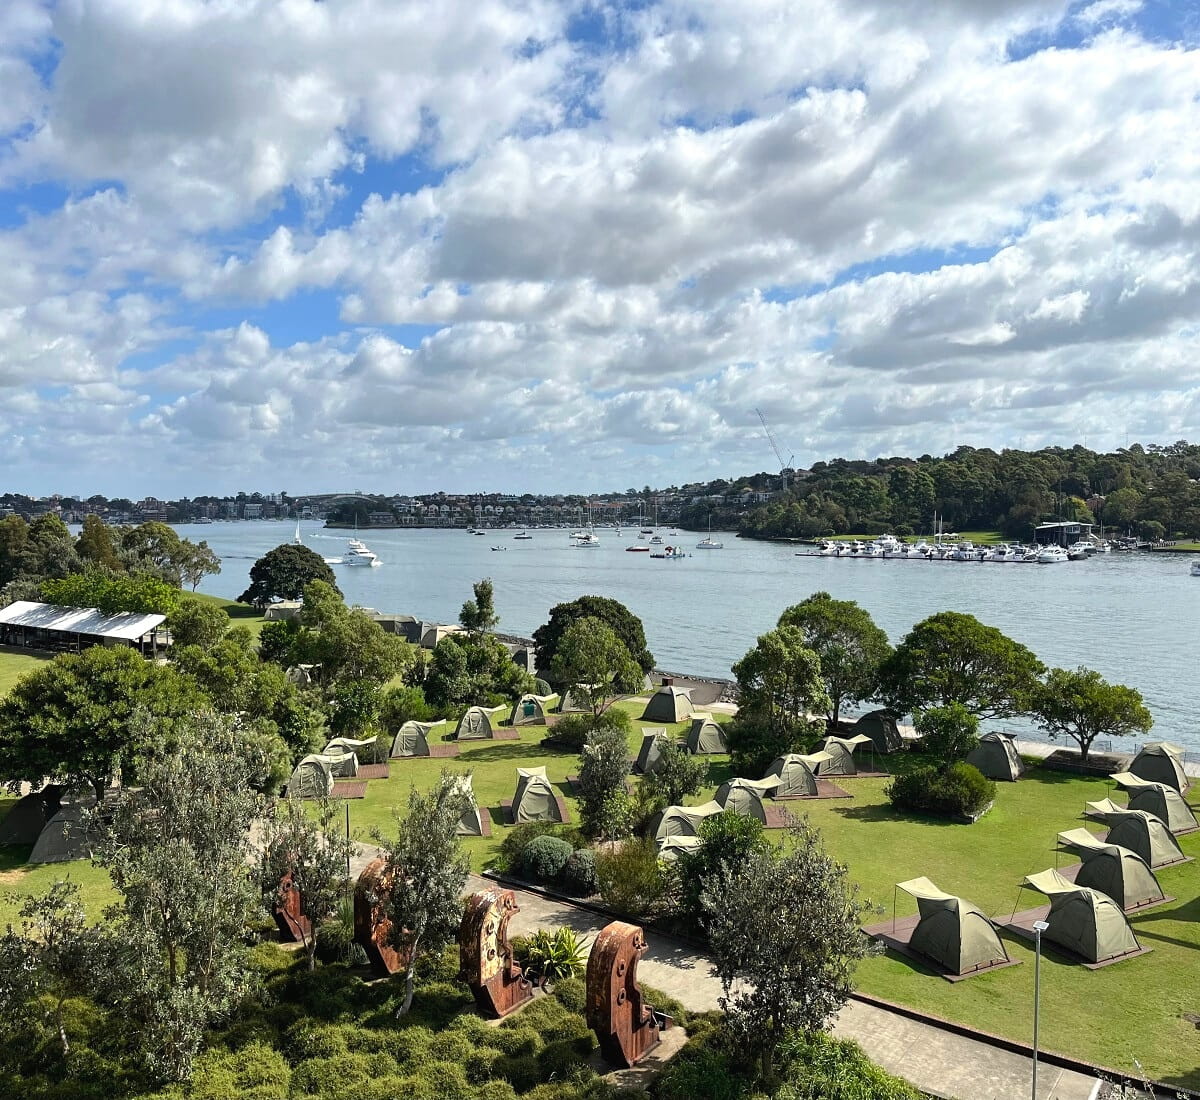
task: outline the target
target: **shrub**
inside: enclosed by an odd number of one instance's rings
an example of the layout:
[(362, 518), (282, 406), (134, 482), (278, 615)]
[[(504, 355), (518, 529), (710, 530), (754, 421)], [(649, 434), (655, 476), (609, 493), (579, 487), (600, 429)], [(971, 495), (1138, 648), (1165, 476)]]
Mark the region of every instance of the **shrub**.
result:
[(505, 1056), (497, 1060), (494, 1070), (498, 1077), (509, 1082), (516, 1092), (525, 1092), (539, 1083), (541, 1079), (541, 1070), (536, 1054), (522, 1054), (513, 1056)]
[(428, 703), (421, 688), (413, 686), (398, 686), (387, 689), (381, 697), (379, 711), (379, 721), (384, 728), (394, 735), (406, 721), (431, 721), (434, 714), (433, 709)]
[(471, 1053), (474, 1045), (465, 1037), (452, 1031), (447, 1031), (434, 1037), (429, 1046), (430, 1057), (439, 1062), (456, 1063), (463, 1063)]
[(350, 963), (354, 960), (354, 946), (353, 903), (350, 899), (344, 899), (338, 906), (336, 912), (319, 926), (316, 933), (316, 957), (325, 964)]
[(547, 1044), (537, 1056), (541, 1077), (545, 1080), (561, 1080), (569, 1077), (572, 1072), (585, 1064), (598, 1043), (590, 1031), (587, 1035), (572, 1039), (563, 1039)]
[(300, 1062), (292, 1071), (291, 1090), (293, 1095), (329, 1096), (351, 1096), (362, 1090), (372, 1076), (370, 1060), (368, 1055), (341, 1054), (335, 1057), (316, 1057)]
[(536, 838), (527, 845), (524, 851), (521, 864), (523, 873), (533, 881), (548, 883), (555, 881), (562, 873), (572, 853), (571, 845), (557, 837), (545, 835)]
[(776, 1095), (782, 1100), (919, 1100), (922, 1094), (906, 1082), (892, 1076), (871, 1061), (854, 1041), (836, 1039), (824, 1032), (805, 1033), (797, 1031), (787, 1037), (779, 1049), (779, 1062), (785, 1083)]
[(550, 731), (551, 740), (567, 744), (576, 751), (582, 751), (590, 734), (608, 730), (618, 731), (623, 735), (628, 735), (632, 728), (632, 721), (628, 713), (622, 710), (611, 708), (598, 716), (587, 713), (565, 715), (559, 718)]
[(501, 842), (498, 855), (495, 862), (499, 870), (520, 874), (523, 870), (524, 854), (525, 850), (532, 841), (540, 836), (553, 835), (557, 829), (555, 824), (547, 822), (531, 822), (518, 825), (510, 830)]
[(569, 893), (584, 897), (595, 894), (598, 889), (598, 881), (595, 851), (587, 848), (574, 850), (565, 864), (561, 876), (561, 885)]
[(511, 1085), (507, 1081), (499, 1080), (494, 1080), (486, 1083), (477, 1088), (475, 1092), (475, 1100), (516, 1100), (516, 1093)]
[(716, 874), (722, 865), (738, 866), (754, 851), (765, 847), (767, 843), (762, 824), (755, 818), (732, 812), (724, 812), (710, 817), (702, 822), (699, 829), (701, 844), (695, 851), (680, 853), (675, 865), (679, 877), (680, 889), (679, 914), (692, 929), (699, 929), (704, 910), (700, 898), (709, 878)]
[(966, 757), (979, 743), (979, 719), (960, 703), (955, 702), (944, 706), (925, 709), (915, 716), (915, 730), (920, 735), (924, 750), (943, 764), (950, 764)]
[(649, 839), (631, 839), (608, 851), (600, 853), (597, 858), (597, 872), (600, 895), (606, 904), (618, 912), (638, 917), (653, 913), (661, 902), (666, 890), (666, 881), (659, 863), (654, 842)]
[(249, 1100), (285, 1100), (288, 1094), (291, 1071), (280, 1052), (260, 1042), (254, 1042), (234, 1052), (210, 1051), (198, 1058), (191, 1096), (196, 1100), (223, 1100), (233, 1094)]
[(541, 1047), (541, 1039), (535, 1029), (520, 1022), (519, 1018), (514, 1017), (502, 1023), (500, 1027), (494, 1029), (489, 1044), (505, 1055), (511, 1057), (534, 1054)]
[(947, 816), (974, 816), (995, 799), (996, 785), (973, 766), (960, 762), (943, 769), (930, 765), (920, 766), (901, 776), (897, 776), (885, 791), (896, 808)]
[(745, 1095), (744, 1081), (731, 1065), (729, 1057), (714, 1047), (691, 1040), (666, 1066), (656, 1083), (656, 1100), (693, 1100), (702, 1096), (710, 1100), (738, 1100)]
[(686, 797), (697, 793), (708, 777), (708, 762), (702, 757), (694, 756), (676, 744), (669, 744), (662, 747), (658, 764), (654, 772), (644, 777), (642, 782), (657, 811), (669, 806), (683, 804)]
[[(569, 927), (559, 927), (552, 933), (540, 928), (523, 944), (523, 955), (527, 969), (541, 978), (551, 982), (574, 977), (581, 977), (586, 971), (587, 955), (584, 944)], [(530, 1020), (530, 1009), (525, 1012), (526, 1022), (536, 1027), (537, 1014)], [(561, 1007), (549, 1000), (547, 1004), (561, 1016)]]
[(438, 1032), (443, 1029), (471, 1002), (471, 997), (464, 986), (449, 982), (434, 982), (420, 986), (417, 990), (412, 1007), (406, 1018), (413, 1023), (425, 1025)]
[(474, 1084), (480, 1084), (490, 1080), (495, 1074), (495, 1064), (502, 1056), (498, 1050), (484, 1046), (479, 1046), (471, 1051), (464, 1061), (464, 1069), (467, 1080)]
[(611, 835), (603, 831), (604, 826), (611, 824), (604, 812), (606, 803), (614, 793), (625, 791), (625, 785), (632, 761), (629, 752), (625, 734), (618, 729), (606, 727), (590, 731), (582, 750), (579, 777), (580, 799), (580, 813), (583, 830), (590, 836), (613, 839)]
[(346, 1039), (340, 1029), (334, 1026), (317, 1024), (307, 1017), (288, 1028), (283, 1040), (283, 1051), (293, 1064), (312, 1059), (333, 1058), (348, 1052)]
[(576, 978), (560, 981), (554, 988), (554, 996), (567, 1011), (580, 1014), (584, 1013), (586, 1006), (586, 987), (583, 980)]

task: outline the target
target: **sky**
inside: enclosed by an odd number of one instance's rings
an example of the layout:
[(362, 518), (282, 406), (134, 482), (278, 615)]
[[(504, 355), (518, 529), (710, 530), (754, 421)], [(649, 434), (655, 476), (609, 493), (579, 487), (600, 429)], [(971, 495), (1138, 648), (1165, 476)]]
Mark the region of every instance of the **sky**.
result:
[(779, 467), (755, 411), (761, 408), (786, 462), (944, 453), (958, 446), (1119, 445), (1200, 438), (1200, 12), (1194, 0), (639, 0), (623, 3), (528, 0), (5, 0), (0, 6), (0, 437), (6, 442), (0, 490), (164, 497), (226, 491), (597, 491), (702, 480)]

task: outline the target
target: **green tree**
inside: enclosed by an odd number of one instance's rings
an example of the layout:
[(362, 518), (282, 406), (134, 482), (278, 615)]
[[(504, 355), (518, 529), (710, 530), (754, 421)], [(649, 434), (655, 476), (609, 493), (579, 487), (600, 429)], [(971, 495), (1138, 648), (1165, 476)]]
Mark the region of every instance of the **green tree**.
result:
[(1073, 670), (1052, 668), (1034, 695), (1032, 711), (1036, 722), (1052, 738), (1067, 736), (1078, 744), (1083, 762), (1087, 761), (1091, 746), (1098, 737), (1123, 737), (1148, 732), (1154, 721), (1139, 692), (1127, 686), (1109, 683), (1093, 670), (1080, 667)]
[(434, 649), (426, 674), (424, 693), (428, 703), (441, 712), (445, 713), (458, 706), (467, 704), (472, 694), (473, 686), (467, 665), (466, 653), (452, 638), (447, 637), (438, 642)]
[(379, 716), (382, 692), (379, 685), (371, 681), (357, 680), (345, 680), (336, 683), (329, 700), (330, 726), (335, 735), (357, 738), (374, 728)]
[(246, 928), (259, 902), (245, 869), (251, 863), (250, 826), (263, 807), (247, 781), (253, 766), (234, 723), (213, 716), (197, 716), (174, 752), (160, 752), (143, 760), (138, 767), (140, 791), (118, 802), (96, 847), (94, 861), (107, 870), (119, 899), (108, 911), (107, 993), (131, 1025), (131, 1039), (139, 1046), (152, 1072), (168, 1080), (186, 1080), (207, 1027), (228, 1014), (251, 987), (246, 965)]
[(577, 698), (585, 698), (595, 715), (601, 714), (617, 694), (639, 690), (642, 680), (642, 669), (631, 656), (627, 647), (607, 623), (597, 618), (585, 617), (572, 621), (561, 636), (548, 671), (552, 681)]
[(295, 644), (295, 650), (305, 655), (305, 663), (319, 664), (321, 681), (328, 684), (347, 680), (366, 681), (381, 685), (403, 672), (413, 661), (413, 647), (398, 636), (388, 633), (362, 609), (346, 607), (338, 590), (322, 581), (312, 581), (303, 589), (304, 603), (300, 616), (301, 630)]
[(211, 650), (225, 637), (231, 627), (231, 621), (227, 613), (221, 607), (195, 599), (182, 599), (168, 616), (167, 626), (171, 634), (173, 646), (184, 647), (195, 645), (204, 650)]
[(206, 539), (194, 544), (187, 540), (181, 540), (178, 562), (178, 567), (181, 583), (189, 585), (193, 593), (205, 576), (216, 575), (221, 572), (221, 560), (209, 546)]
[(831, 728), (837, 725), (842, 704), (862, 702), (873, 697), (878, 689), (879, 668), (892, 652), (886, 633), (875, 624), (869, 613), (853, 601), (834, 600), (828, 592), (820, 591), (782, 612), (778, 625), (794, 627), (801, 632), (804, 645), (816, 653), (820, 661), (821, 675), (830, 703), (828, 718)]
[(962, 704), (956, 702), (923, 710), (915, 715), (915, 729), (922, 740), (924, 750), (943, 764), (948, 765), (965, 758), (979, 743), (979, 719)]
[(881, 694), (897, 712), (914, 712), (933, 706), (960, 703), (982, 720), (1000, 718), (1027, 712), (1044, 666), (1029, 649), (968, 614), (950, 611), (936, 614), (917, 624), (880, 668)]
[(385, 874), (392, 884), (381, 900), (392, 930), (392, 945), (407, 962), (404, 974), (405, 994), (396, 1016), (406, 1015), (412, 1004), (416, 966), (423, 955), (436, 955), (456, 939), (462, 915), (462, 897), (470, 864), (456, 837), (459, 821), (470, 805), (455, 776), (444, 771), (432, 789), (423, 793), (414, 788), (410, 790), (407, 814), (396, 819), (396, 835), (388, 840), (377, 834), (375, 839), (384, 846)]
[(179, 603), (180, 591), (152, 573), (116, 574), (93, 569), (85, 572), (74, 573), (62, 578), (52, 578), (42, 581), (42, 593), (46, 602), (60, 606), (96, 608), (106, 614), (117, 614), (127, 612), (171, 615)]
[(755, 853), (767, 851), (770, 846), (761, 823), (757, 819), (732, 811), (725, 811), (704, 819), (699, 826), (700, 846), (693, 851), (679, 853), (675, 863), (680, 886), (679, 912), (692, 927), (700, 929), (704, 915), (702, 893), (723, 867), (738, 867)]
[(81, 563), (74, 544), (74, 540), (64, 522), (56, 515), (48, 513), (37, 517), (29, 526), (21, 557), (18, 575), (45, 578), (60, 578), (81, 570)]
[(624, 733), (620, 729), (602, 728), (589, 733), (581, 753), (579, 778), (581, 826), (586, 835), (607, 840), (617, 838), (611, 834), (614, 822), (621, 816), (610, 813), (613, 796), (624, 795), (632, 761)]
[(111, 530), (97, 515), (90, 514), (85, 517), (80, 534), (76, 541), (76, 550), (81, 560), (89, 565), (118, 572), (122, 567), (118, 557)]
[(805, 821), (791, 827), (789, 848), (752, 849), (739, 864), (722, 863), (701, 892), (705, 927), (723, 991), (720, 1003), (736, 1041), (759, 1058), (762, 1083), (769, 1092), (776, 1086), (775, 1055), (780, 1042), (791, 1030), (820, 1031), (849, 999), (855, 964), (869, 952), (868, 940), (859, 931), (860, 916), (870, 908), (857, 898), (857, 888), (849, 883), (846, 868), (825, 853), (819, 832)]
[(557, 605), (551, 609), (548, 621), (534, 632), (536, 661), (539, 669), (550, 669), (562, 638), (570, 624), (582, 618), (598, 619), (606, 623), (623, 643), (644, 676), (654, 668), (654, 658), (647, 648), (642, 621), (622, 604), (609, 598), (588, 595), (567, 603)]
[(47, 778), (70, 786), (88, 782), (100, 797), (116, 769), (148, 749), (146, 724), (132, 721), (136, 711), (155, 721), (154, 737), (166, 745), (174, 744), (177, 726), (205, 700), (193, 681), (172, 667), (151, 664), (130, 648), (97, 646), (78, 654), (63, 655), (23, 676), (0, 704), (0, 779), (13, 785), (23, 781), (37, 784)]
[(474, 598), (465, 602), (460, 612), (460, 622), (473, 641), (478, 641), (481, 636), (493, 630), (500, 620), (495, 611), (493, 585), (489, 578), (474, 583), (473, 588)]
[(832, 709), (822, 681), (820, 662), (816, 654), (804, 644), (804, 635), (797, 627), (785, 625), (759, 637), (755, 646), (732, 669), (738, 685), (740, 701), (738, 715), (726, 728), (731, 747), (731, 757), (735, 773), (758, 777), (777, 756), (808, 747), (817, 735), (817, 726), (807, 717), (811, 713), (827, 713)]
[(318, 581), (327, 585), (340, 597), (340, 593), (332, 570), (322, 557), (305, 546), (286, 544), (274, 548), (255, 562), (250, 571), (251, 584), (241, 595), (238, 602), (254, 605), (261, 608), (274, 601), (300, 599), (311, 582)]
[(0, 587), (5, 586), (25, 575), (26, 550), (29, 539), (29, 526), (22, 516), (11, 515), (0, 519)]
[(309, 969), (314, 971), (316, 963), (316, 930), (348, 895), (347, 867), (357, 847), (339, 826), (339, 804), (327, 799), (318, 801), (314, 812), (298, 799), (288, 798), (267, 823), (262, 843), (263, 854), (260, 866), (260, 881), (264, 903), (269, 907), (282, 903), (288, 892), (284, 885), (285, 875), (296, 892), (300, 913), (309, 923), (313, 934), (301, 937)]
[(671, 805), (681, 805), (687, 797), (698, 793), (708, 777), (708, 764), (703, 758), (694, 756), (675, 743), (668, 743), (660, 749), (659, 759), (654, 771), (642, 777), (641, 784), (646, 792), (648, 804), (657, 812)]

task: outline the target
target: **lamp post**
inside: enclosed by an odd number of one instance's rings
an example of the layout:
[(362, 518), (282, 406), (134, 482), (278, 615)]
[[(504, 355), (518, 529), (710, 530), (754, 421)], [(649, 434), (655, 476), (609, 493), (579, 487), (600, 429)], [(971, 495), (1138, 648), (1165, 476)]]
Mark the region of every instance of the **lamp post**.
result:
[(1033, 929), (1035, 933), (1035, 984), (1033, 1028), (1032, 1090), (1031, 1094), (1032, 1100), (1037, 1100), (1038, 1053), (1039, 1033), (1040, 975), (1041, 938), (1043, 932), (1049, 928), (1048, 922), (1038, 920), (1033, 923)]

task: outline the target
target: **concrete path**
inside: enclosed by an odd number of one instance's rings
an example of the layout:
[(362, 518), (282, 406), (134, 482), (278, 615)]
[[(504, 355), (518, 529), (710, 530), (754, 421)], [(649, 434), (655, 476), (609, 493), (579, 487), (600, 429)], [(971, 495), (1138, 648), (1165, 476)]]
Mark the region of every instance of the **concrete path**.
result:
[[(833, 1029), (837, 1036), (856, 1040), (876, 1063), (933, 1095), (958, 1100), (1030, 1100), (1031, 1059), (873, 1006), (852, 1001), (840, 1012)], [(639, 965), (639, 976), (647, 984), (667, 993), (694, 1011), (716, 1010), (721, 988), (708, 957), (672, 939), (648, 933), (649, 953)], [(525, 891), (515, 890), (521, 911), (510, 922), (510, 932), (525, 935), (541, 927), (567, 926), (582, 935), (593, 935), (608, 922), (601, 915)], [(1037, 1100), (1092, 1100), (1099, 1083), (1089, 1076), (1041, 1064)], [(473, 891), (496, 885), (488, 880), (472, 875), (468, 886)]]

